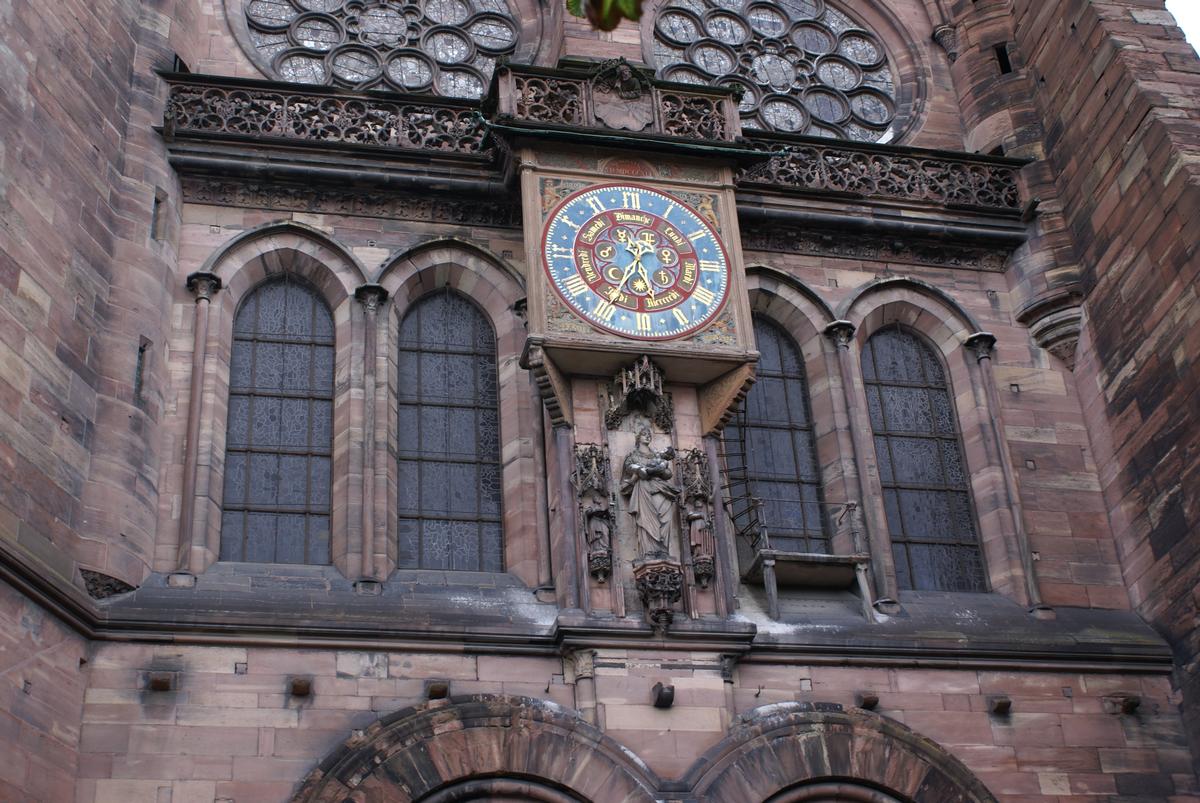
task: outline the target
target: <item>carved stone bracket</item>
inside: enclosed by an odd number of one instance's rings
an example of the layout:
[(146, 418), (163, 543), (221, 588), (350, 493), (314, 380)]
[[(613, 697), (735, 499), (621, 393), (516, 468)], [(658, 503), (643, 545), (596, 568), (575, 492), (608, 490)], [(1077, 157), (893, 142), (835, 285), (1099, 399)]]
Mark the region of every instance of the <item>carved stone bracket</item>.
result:
[(844, 349), (848, 349), (850, 344), (853, 340), (856, 328), (852, 322), (843, 320), (840, 320), (829, 323), (825, 328), (824, 332), (834, 343), (839, 348)]
[(935, 27), (933, 33), (933, 39), (946, 53), (951, 64), (956, 61), (959, 54), (957, 32), (955, 26), (943, 23)]
[(671, 559), (655, 559), (635, 562), (634, 575), (635, 583), (644, 606), (647, 621), (657, 630), (665, 633), (673, 621), (674, 607), (682, 598), (683, 574), (680, 565)]
[(376, 313), (388, 296), (388, 292), (382, 285), (374, 283), (366, 283), (356, 287), (354, 293), (356, 300), (363, 304), (365, 310), (372, 314)]
[(558, 368), (539, 345), (528, 343), (520, 361), (521, 367), (529, 371), (534, 380), (551, 422), (554, 427), (573, 424), (573, 418), (570, 402), (570, 391), (569, 384)]
[(695, 579), (702, 589), (707, 589), (715, 574), (715, 556), (716, 552), (711, 503), (713, 494), (707, 454), (701, 449), (692, 449), (680, 453), (676, 460), (682, 487), (682, 505), (680, 509), (683, 529), (687, 536)]
[(627, 415), (637, 412), (646, 415), (661, 431), (670, 432), (673, 427), (674, 412), (671, 397), (663, 389), (663, 378), (660, 368), (647, 356), (641, 356), (632, 365), (618, 371), (609, 385), (609, 405), (605, 415), (606, 426), (611, 430), (619, 427)]
[(1017, 311), (1017, 320), (1028, 328), (1039, 346), (1049, 351), (1065, 363), (1069, 370), (1074, 370), (1076, 349), (1082, 325), (1082, 294), (1074, 288), (1053, 290), (1034, 299)]
[(605, 584), (612, 571), (612, 536), (615, 520), (615, 501), (610, 490), (611, 482), (610, 458), (606, 446), (593, 444), (577, 444), (575, 448), (576, 467), (572, 479), (578, 496), (581, 522), (587, 545), (587, 555), (589, 572), (598, 583)]
[(985, 359), (989, 359), (995, 347), (996, 341), (995, 336), (990, 333), (981, 331), (971, 334), (964, 343), (964, 346), (973, 352), (976, 358), (977, 362), (981, 362)]
[(186, 287), (195, 296), (197, 301), (202, 300), (211, 301), (212, 297), (222, 288), (222, 281), (218, 275), (207, 272), (195, 272), (188, 275), (186, 279)]

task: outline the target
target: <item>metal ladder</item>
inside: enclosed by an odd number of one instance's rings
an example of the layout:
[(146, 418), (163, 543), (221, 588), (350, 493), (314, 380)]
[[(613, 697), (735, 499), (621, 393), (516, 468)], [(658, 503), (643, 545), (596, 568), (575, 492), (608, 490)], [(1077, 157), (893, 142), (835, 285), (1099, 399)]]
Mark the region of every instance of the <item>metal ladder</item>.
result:
[(753, 496), (749, 476), (746, 439), (747, 421), (744, 404), (739, 407), (732, 420), (725, 427), (723, 440), (725, 460), (724, 508), (734, 524), (735, 536), (748, 539), (752, 551), (769, 548), (766, 528), (761, 513), (762, 500)]

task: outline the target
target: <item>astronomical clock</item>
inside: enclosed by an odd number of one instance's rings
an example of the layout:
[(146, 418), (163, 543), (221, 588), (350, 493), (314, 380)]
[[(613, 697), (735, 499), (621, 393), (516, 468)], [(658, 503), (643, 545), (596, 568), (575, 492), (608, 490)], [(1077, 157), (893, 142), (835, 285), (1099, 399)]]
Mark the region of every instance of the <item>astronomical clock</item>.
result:
[(577, 596), (562, 602), (602, 616), (642, 615), (659, 630), (709, 615), (730, 612), (730, 568), (721, 569), (716, 468), (719, 433), (752, 381), (755, 354), (733, 188), (739, 162), (753, 157), (738, 142), (738, 105), (732, 90), (661, 82), (620, 60), (603, 64), (552, 70), (507, 65), (497, 71), (492, 130), (521, 189), (526, 264), (527, 336), (521, 363), (533, 374), (554, 431), (555, 448), (550, 473), (570, 479), (558, 499), (574, 497), (575, 504), (552, 504), (551, 530), (578, 556)]

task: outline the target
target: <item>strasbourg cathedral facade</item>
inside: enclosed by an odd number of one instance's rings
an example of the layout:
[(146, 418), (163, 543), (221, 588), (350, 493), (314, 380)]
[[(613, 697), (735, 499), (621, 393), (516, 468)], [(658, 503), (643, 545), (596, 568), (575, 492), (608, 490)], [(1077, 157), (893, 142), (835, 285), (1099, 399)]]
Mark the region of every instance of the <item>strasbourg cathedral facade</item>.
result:
[(0, 800), (12, 803), (397, 803), (401, 801), (1015, 803), (1200, 801), (1200, 61), (1158, 0), (645, 0), (642, 18), (603, 33), (553, 0), (7, 0), (0, 8)]

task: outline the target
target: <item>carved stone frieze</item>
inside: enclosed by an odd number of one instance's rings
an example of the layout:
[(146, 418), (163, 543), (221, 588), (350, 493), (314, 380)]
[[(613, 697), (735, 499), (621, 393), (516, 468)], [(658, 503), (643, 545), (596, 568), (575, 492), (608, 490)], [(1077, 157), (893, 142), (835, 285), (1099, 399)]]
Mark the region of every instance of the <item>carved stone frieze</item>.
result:
[(609, 401), (605, 416), (606, 425), (610, 430), (618, 428), (627, 415), (636, 412), (644, 413), (661, 431), (670, 432), (673, 427), (674, 410), (670, 395), (664, 391), (662, 373), (656, 364), (647, 356), (642, 356), (631, 365), (617, 372), (609, 386)]
[(397, 102), (374, 99), (364, 95), (345, 95), (328, 92), (299, 92), (280, 84), (278, 89), (223, 82), (219, 79), (172, 78), (165, 114), (164, 134), (168, 139), (181, 134), (225, 135), (335, 145), (480, 154), (484, 153), (485, 126), (474, 107), (451, 101)]
[(865, 197), (877, 197), (1020, 213), (1022, 206), (1015, 165), (920, 154), (890, 153), (855, 148), (851, 146), (784, 143), (760, 138), (751, 138), (752, 142), (773, 153), (768, 160), (742, 170), (738, 178), (739, 184), (770, 185), (813, 191), (829, 191)]
[(611, 490), (611, 476), (610, 459), (606, 446), (594, 444), (577, 444), (575, 448), (576, 467), (573, 476), (574, 485), (578, 496), (581, 523), (587, 546), (587, 560), (590, 574), (602, 585), (612, 573), (612, 538), (615, 516), (615, 505)]
[(722, 100), (708, 96), (673, 92), (661, 94), (660, 106), (663, 123), (663, 132), (668, 135), (708, 140), (722, 140), (726, 138), (726, 122)]
[(519, 203), (497, 200), (406, 195), (373, 191), (268, 183), (186, 175), (182, 180), (183, 198), (190, 203), (245, 208), (297, 211), (441, 223), (513, 228), (521, 227), (521, 211)]
[(579, 125), (584, 121), (583, 81), (535, 76), (519, 76), (516, 81), (517, 98), (516, 102), (517, 116), (527, 120), (568, 125)]
[(765, 251), (835, 257), (848, 259), (896, 262), (997, 272), (1004, 271), (1008, 251), (1002, 250), (907, 238), (903, 239), (844, 232), (823, 231), (789, 226), (772, 225), (742, 229), (742, 245), (746, 251)]
[(666, 136), (726, 143), (735, 141), (740, 135), (735, 94), (730, 88), (697, 86), (681, 91), (680, 84), (655, 80), (648, 71), (618, 57), (598, 64), (577, 61), (561, 65), (555, 70), (511, 64), (498, 70), (500, 89), (484, 106), (494, 122), (493, 130), (501, 134), (509, 123), (521, 123), (524, 128), (545, 124), (635, 132), (650, 132)]

